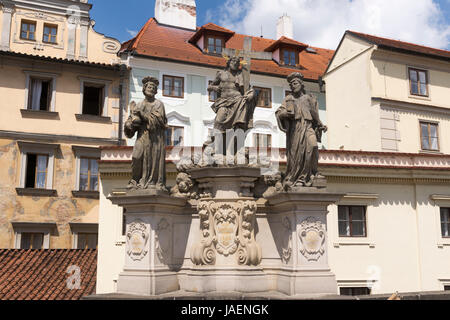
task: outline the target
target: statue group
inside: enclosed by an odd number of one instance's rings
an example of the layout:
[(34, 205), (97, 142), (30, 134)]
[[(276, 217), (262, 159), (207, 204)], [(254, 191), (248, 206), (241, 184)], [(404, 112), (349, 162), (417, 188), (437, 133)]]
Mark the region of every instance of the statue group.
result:
[[(300, 187), (313, 187), (315, 180), (323, 178), (318, 171), (318, 161), (319, 157), (318, 142), (321, 142), (322, 133), (328, 129), (320, 122), (317, 98), (312, 95), (306, 93), (302, 74), (297, 72), (289, 75), (287, 79), (292, 92), (286, 97), (276, 113), (279, 129), (286, 133), (287, 166), (282, 185), (285, 191)], [(165, 134), (168, 127), (163, 103), (155, 97), (157, 93), (159, 83), (157, 79), (152, 77), (146, 77), (142, 82), (145, 99), (141, 103), (130, 102), (130, 115), (125, 124), (125, 133), (128, 138), (132, 138), (137, 135), (132, 157), (132, 178), (128, 185), (128, 189), (153, 189), (166, 191), (166, 178), (165, 161), (166, 145)], [(224, 138), (227, 130), (241, 130), (246, 133), (253, 128), (253, 115), (258, 97), (254, 89), (246, 83), (245, 78), (249, 79), (249, 69), (243, 71), (241, 58), (235, 56), (228, 59), (226, 69), (218, 72), (215, 79), (207, 90), (217, 92), (217, 98), (212, 107), (216, 115), (214, 125), (215, 135), (205, 142), (205, 147), (212, 147), (219, 138)], [(174, 192), (176, 196), (188, 193), (185, 189), (189, 176), (184, 172), (180, 172)], [(222, 150), (216, 151), (224, 153), (227, 148), (228, 141)]]

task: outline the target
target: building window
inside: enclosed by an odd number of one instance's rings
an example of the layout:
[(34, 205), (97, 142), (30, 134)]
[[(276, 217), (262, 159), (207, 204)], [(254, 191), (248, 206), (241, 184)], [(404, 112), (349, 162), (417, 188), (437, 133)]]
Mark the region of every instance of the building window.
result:
[(76, 249), (97, 249), (98, 243), (98, 234), (94, 233), (78, 233), (77, 236), (77, 242)]
[(297, 59), (298, 57), (298, 52), (294, 50), (291, 50), (286, 49), (282, 50), (282, 63), (283, 65), (292, 66), (296, 66), (298, 63)]
[(428, 96), (428, 90), (427, 86), (428, 80), (427, 71), (417, 69), (409, 68), (410, 91), (410, 95)]
[[(214, 102), (216, 101), (218, 96), (217, 91), (212, 90), (208, 92), (209, 96), (209, 102)], [(208, 83), (209, 87), (213, 82), (214, 81), (209, 81)]]
[(441, 224), (441, 231), (442, 237), (443, 237), (447, 238), (450, 237), (450, 208), (440, 208)]
[(22, 20), (21, 25), (21, 33), (20, 37), (21, 39), (35, 41), (36, 39), (35, 35), (36, 31), (36, 22), (30, 21)]
[(163, 95), (168, 97), (183, 98), (184, 96), (184, 78), (180, 77), (170, 76), (163, 75)]
[(48, 155), (27, 153), (26, 166), (25, 188), (45, 189), (47, 184), (46, 181), (47, 177), (48, 159)]
[(224, 47), (224, 41), (222, 38), (218, 37), (213, 37), (211, 36), (206, 38), (206, 43), (207, 53), (214, 54), (222, 54), (222, 51)]
[(367, 287), (341, 287), (340, 290), (340, 295), (351, 296), (370, 295), (371, 293), (371, 289)]
[(256, 105), (257, 107), (270, 108), (272, 107), (271, 93), (271, 89), (270, 88), (254, 87), (255, 91), (258, 96), (257, 104)]
[(57, 29), (58, 27), (56, 25), (44, 24), (43, 41), (43, 42), (48, 43), (56, 44), (57, 42), (57, 38), (56, 40), (57, 34)]
[(264, 148), (271, 148), (272, 137), (270, 134), (266, 134), (256, 133), (253, 135), (254, 141), (254, 145), (255, 147)]
[(169, 146), (183, 146), (183, 144), (184, 128), (182, 127), (170, 126), (166, 131), (166, 145)]
[(88, 158), (80, 158), (80, 166), (79, 187), (79, 191), (98, 191), (98, 182), (99, 178), (98, 165), (98, 159)]
[(33, 249), (38, 250), (43, 249), (44, 241), (44, 234), (42, 233), (23, 233), (22, 232), (21, 237), (20, 249), (24, 249), (28, 250), (29, 249)]
[(366, 207), (362, 206), (338, 206), (338, 213), (339, 237), (366, 237)]
[(450, 285), (444, 285), (444, 291), (450, 291)]
[(439, 150), (438, 131), (438, 124), (436, 123), (426, 122), (422, 121), (420, 122), (421, 138), (421, 146), (422, 150), (430, 150), (437, 151)]
[(83, 93), (83, 103), (82, 114), (101, 116), (103, 114), (104, 98), (104, 91), (105, 87), (101, 85), (85, 83)]
[(42, 111), (48, 111), (50, 108), (51, 99), (52, 95), (52, 85), (53, 79), (42, 79), (38, 78), (30, 77), (30, 85), (28, 99), (28, 105), (27, 109), (31, 110)]

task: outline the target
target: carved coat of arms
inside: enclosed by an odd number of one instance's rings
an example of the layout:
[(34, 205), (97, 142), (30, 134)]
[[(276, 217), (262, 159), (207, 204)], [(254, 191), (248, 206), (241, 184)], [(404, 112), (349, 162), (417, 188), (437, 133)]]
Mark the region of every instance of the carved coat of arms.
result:
[(298, 234), (300, 241), (300, 253), (309, 261), (318, 261), (325, 252), (325, 240), (326, 232), (321, 221), (316, 219), (311, 216), (303, 221), (300, 225), (300, 229)]
[(131, 223), (129, 226), (127, 234), (127, 253), (133, 261), (138, 261), (142, 260), (147, 253), (148, 252), (147, 245), (149, 237), (149, 233), (146, 226), (143, 222), (138, 220)]

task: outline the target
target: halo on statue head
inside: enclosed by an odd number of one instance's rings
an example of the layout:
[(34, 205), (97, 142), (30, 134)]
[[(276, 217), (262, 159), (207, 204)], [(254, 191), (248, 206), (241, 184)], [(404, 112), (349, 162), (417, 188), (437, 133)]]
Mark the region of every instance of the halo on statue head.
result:
[(240, 56), (239, 57), (240, 53), (241, 50), (237, 49), (238, 50), (235, 50), (234, 56), (229, 56), (223, 52), (222, 51), (222, 55), (225, 59), (227, 64), (228, 64), (229, 60), (233, 58), (236, 58), (240, 60), (240, 64), (242, 65), (246, 65), (247, 64), (245, 60), (242, 60)]

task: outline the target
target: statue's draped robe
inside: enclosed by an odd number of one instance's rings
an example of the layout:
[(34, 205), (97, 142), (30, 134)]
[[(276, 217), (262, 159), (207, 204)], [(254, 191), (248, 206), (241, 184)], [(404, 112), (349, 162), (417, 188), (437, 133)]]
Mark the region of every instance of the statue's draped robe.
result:
[(276, 112), (279, 128), (286, 133), (286, 138), (287, 166), (284, 184), (290, 186), (301, 186), (303, 185), (310, 186), (312, 182), (312, 178), (317, 174), (318, 158), (319, 155), (316, 132), (316, 128), (322, 125), (319, 118), (317, 101), (312, 95), (303, 95), (297, 98), (289, 94), (284, 100), (281, 107)]
[(132, 179), (130, 183), (138, 188), (146, 189), (152, 186), (164, 187), (166, 182), (165, 171), (165, 133), (167, 126), (167, 120), (163, 103), (158, 100), (151, 102), (145, 100), (136, 105), (136, 110), (144, 120), (142, 124), (139, 128), (133, 128), (132, 124), (132, 114), (125, 124), (125, 133), (127, 137), (132, 138), (137, 130), (137, 137), (133, 151), (132, 158)]
[[(241, 94), (231, 97), (221, 97), (219, 91), (219, 96), (211, 107), (216, 114), (214, 128), (224, 133), (228, 129), (233, 129), (240, 128), (246, 131), (251, 128), (253, 128), (253, 115), (256, 104), (256, 99), (248, 100), (242, 95), (244, 86), (243, 77), (240, 72), (235, 78), (235, 85), (236, 91), (241, 92)], [(229, 71), (219, 71), (212, 85), (219, 85), (221, 81), (229, 76)]]

